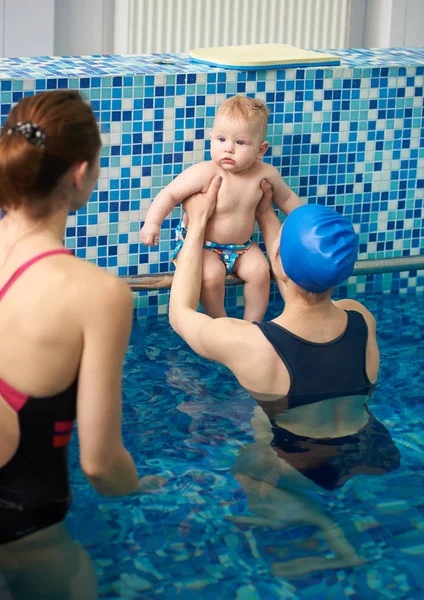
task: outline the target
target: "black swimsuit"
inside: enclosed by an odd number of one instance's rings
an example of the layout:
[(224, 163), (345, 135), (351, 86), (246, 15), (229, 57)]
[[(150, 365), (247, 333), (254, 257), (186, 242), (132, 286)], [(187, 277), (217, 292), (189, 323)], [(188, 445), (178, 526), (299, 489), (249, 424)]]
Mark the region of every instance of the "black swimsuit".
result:
[(327, 399), (351, 396), (363, 396), (365, 402), (372, 392), (373, 386), (366, 373), (366, 352), (368, 329), (363, 317), (358, 311), (347, 311), (348, 323), (344, 333), (331, 342), (319, 344), (301, 338), (273, 322), (256, 323), (284, 363), (290, 375), (290, 388), (288, 394), (277, 402), (257, 401), (270, 419), (274, 436), (271, 444), (279, 456), (301, 473), (324, 489), (333, 490), (342, 487), (345, 482), (357, 474), (377, 475), (392, 471), (400, 465), (400, 455), (387, 429), (371, 414), (367, 423), (358, 433), (338, 438), (312, 438), (297, 435), (278, 426), (274, 419), (286, 410), (313, 404)]
[[(18, 415), (20, 434), (19, 444), (16, 452), (7, 464), (0, 468), (0, 544), (9, 542), (64, 520), (70, 503), (70, 492), (68, 479), (67, 448), (71, 436), (76, 413), (77, 379), (64, 391), (48, 398), (35, 398), (27, 396), (16, 390), (0, 378), (0, 396)], [(0, 291), (0, 301), (17, 278), (35, 262), (47, 256), (62, 253), (70, 253), (66, 250), (56, 250), (44, 253), (32, 259), (20, 267)]]

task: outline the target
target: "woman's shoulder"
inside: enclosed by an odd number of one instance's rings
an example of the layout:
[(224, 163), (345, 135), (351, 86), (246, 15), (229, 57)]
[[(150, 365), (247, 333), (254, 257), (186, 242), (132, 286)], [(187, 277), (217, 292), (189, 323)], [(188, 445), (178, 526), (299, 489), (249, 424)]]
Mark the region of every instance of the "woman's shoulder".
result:
[(104, 305), (117, 308), (121, 305), (128, 305), (132, 298), (131, 290), (123, 279), (109, 272), (94, 264), (81, 259), (76, 259), (73, 264), (73, 268), (70, 274), (69, 282), (74, 290), (80, 298), (81, 307), (94, 308)]
[(360, 313), (363, 317), (366, 322), (369, 329), (375, 330), (376, 326), (376, 321), (373, 315), (363, 304), (358, 301), (351, 299), (341, 299), (343, 300), (333, 301), (333, 302), (337, 307), (343, 310), (350, 311), (354, 311)]

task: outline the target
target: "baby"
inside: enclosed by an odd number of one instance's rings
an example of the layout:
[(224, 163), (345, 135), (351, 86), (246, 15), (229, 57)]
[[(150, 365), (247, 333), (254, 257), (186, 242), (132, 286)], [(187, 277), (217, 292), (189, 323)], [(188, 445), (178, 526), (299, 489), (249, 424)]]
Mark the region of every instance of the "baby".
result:
[[(204, 247), (201, 304), (204, 311), (212, 317), (224, 317), (225, 275), (234, 272), (244, 283), (244, 319), (251, 321), (261, 321), (268, 305), (270, 279), (268, 262), (259, 247), (250, 240), (254, 229), (256, 209), (262, 197), (261, 182), (265, 179), (273, 186), (273, 201), (287, 215), (301, 203), (297, 195), (285, 184), (276, 168), (261, 160), (269, 145), (265, 140), (269, 111), (263, 102), (237, 94), (223, 102), (216, 113), (211, 134), (211, 160), (195, 164), (184, 171), (159, 193), (149, 208), (140, 236), (142, 243), (149, 246), (158, 244), (161, 224), (174, 207), (192, 194), (207, 190), (213, 177), (219, 175), (222, 179), (215, 210), (207, 225)], [(177, 245), (171, 257), (175, 261), (183, 244), (187, 229), (187, 218), (185, 214), (176, 231)]]

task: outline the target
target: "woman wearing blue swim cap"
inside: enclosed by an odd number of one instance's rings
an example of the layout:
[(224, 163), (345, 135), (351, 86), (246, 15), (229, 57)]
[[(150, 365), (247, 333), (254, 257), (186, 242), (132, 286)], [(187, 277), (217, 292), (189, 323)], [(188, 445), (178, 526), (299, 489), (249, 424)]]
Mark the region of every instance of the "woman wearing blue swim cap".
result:
[[(198, 194), (185, 202), (190, 225), (173, 281), (170, 304), (170, 324), (199, 355), (227, 366), (258, 404), (252, 421), (256, 442), (243, 448), (232, 471), (247, 493), (249, 508), (260, 517), (240, 516), (238, 521), (270, 524), (276, 517), (275, 507), (280, 497), (280, 513), (294, 493), (302, 518), (321, 528), (336, 558), (322, 562), (274, 563), (274, 574), (282, 576), (323, 568), (353, 565), (361, 562), (354, 549), (327, 516), (318, 511), (303, 493), (337, 489), (356, 474), (380, 475), (395, 469), (399, 464), (399, 454), (386, 428), (371, 415), (366, 405), (378, 377), (379, 361), (375, 318), (361, 303), (353, 300), (331, 301), (331, 290), (352, 274), (357, 254), (356, 236), (349, 221), (330, 208), (314, 205), (305, 205), (294, 210), (287, 218), (283, 228), (272, 206), (272, 191), (267, 181), (262, 184), (264, 195), (256, 214), (263, 236), (275, 279), (285, 301), (284, 311), (272, 321), (257, 324), (231, 318), (213, 319), (197, 311), (200, 293), (202, 266), (202, 247), (207, 220), (214, 211), (220, 181), (215, 178), (206, 194)], [(263, 494), (268, 494), (272, 507), (268, 516)]]

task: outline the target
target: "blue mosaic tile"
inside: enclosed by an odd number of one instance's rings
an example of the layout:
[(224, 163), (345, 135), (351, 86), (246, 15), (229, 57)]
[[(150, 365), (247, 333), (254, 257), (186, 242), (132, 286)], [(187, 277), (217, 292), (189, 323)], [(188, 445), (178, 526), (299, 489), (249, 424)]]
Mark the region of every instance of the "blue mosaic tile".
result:
[[(99, 78), (106, 75), (114, 76), (114, 87), (131, 86), (129, 75), (134, 74), (187, 73), (187, 83), (194, 83), (195, 79), (191, 74), (204, 72), (212, 74), (223, 70), (191, 61), (188, 54), (154, 54), (135, 56), (109, 55), (47, 57), (0, 58), (0, 78), (51, 78), (57, 81), (57, 87), (66, 87), (66, 80), (71, 77), (82, 77), (81, 88), (100, 87)], [(396, 67), (422, 67), (424, 63), (424, 48), (389, 48), (367, 49), (339, 49), (317, 50), (317, 52), (330, 52), (340, 57), (342, 66), (353, 67), (377, 66)], [(253, 74), (244, 72), (242, 81), (250, 81)], [(176, 84), (186, 83), (182, 74)], [(172, 86), (167, 86), (167, 95), (173, 94)], [(210, 78), (207, 83), (213, 83), (220, 80)], [(240, 94), (245, 90), (239, 88)], [(299, 69), (300, 73), (306, 69)], [(96, 77), (92, 81), (89, 77)]]
[[(0, 113), (2, 124), (12, 105), (22, 97), (41, 90), (65, 88), (79, 89), (92, 106), (101, 127), (103, 142), (99, 183), (86, 208), (69, 218), (65, 242), (76, 254), (121, 276), (164, 273), (174, 270), (169, 256), (174, 244), (174, 231), (182, 210), (178, 206), (164, 222), (158, 248), (146, 248), (139, 243), (139, 230), (151, 202), (160, 190), (184, 169), (196, 162), (210, 158), (208, 136), (217, 106), (229, 96), (239, 92), (262, 99), (271, 111), (267, 136), (270, 146), (264, 159), (276, 167), (289, 185), (305, 200), (330, 206), (350, 218), (359, 237), (360, 259), (409, 256), (422, 253), (424, 233), (424, 144), (422, 124), (424, 100), (424, 48), (404, 49), (378, 49), (330, 50), (342, 59), (338, 67), (290, 69), (248, 72), (219, 70), (191, 63), (186, 55), (49, 57), (0, 60)], [(345, 289), (390, 291), (401, 294), (423, 291), (423, 276), (412, 273), (351, 280)], [(228, 307), (235, 306), (241, 301), (241, 290), (228, 289)], [(149, 314), (166, 311), (166, 296), (162, 303), (149, 305)], [(150, 292), (147, 297), (155, 299), (156, 293)], [(257, 230), (253, 239), (261, 241)], [(135, 304), (141, 308), (139, 296)]]

